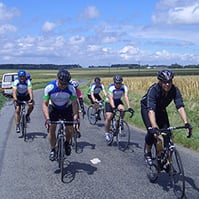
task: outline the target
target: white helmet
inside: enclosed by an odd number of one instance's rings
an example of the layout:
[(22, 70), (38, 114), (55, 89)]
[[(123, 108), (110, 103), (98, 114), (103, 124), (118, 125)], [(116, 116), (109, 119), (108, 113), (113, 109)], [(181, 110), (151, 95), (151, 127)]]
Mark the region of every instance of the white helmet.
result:
[(75, 80), (72, 80), (71, 82), (76, 89), (79, 85), (79, 82)]

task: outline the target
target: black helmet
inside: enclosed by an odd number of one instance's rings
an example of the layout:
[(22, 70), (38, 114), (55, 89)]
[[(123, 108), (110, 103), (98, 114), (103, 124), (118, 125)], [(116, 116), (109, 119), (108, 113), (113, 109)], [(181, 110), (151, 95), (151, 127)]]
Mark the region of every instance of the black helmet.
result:
[(123, 79), (121, 75), (117, 74), (113, 77), (114, 84), (115, 83), (122, 83), (123, 81)]
[(169, 81), (173, 79), (174, 75), (175, 74), (171, 71), (167, 70), (162, 70), (158, 72), (157, 75), (157, 79), (163, 81)]
[(96, 83), (100, 83), (101, 81), (102, 80), (98, 77), (95, 77), (94, 82)]
[(69, 72), (65, 69), (60, 69), (57, 74), (57, 78), (63, 83), (66, 84), (71, 80), (71, 76)]

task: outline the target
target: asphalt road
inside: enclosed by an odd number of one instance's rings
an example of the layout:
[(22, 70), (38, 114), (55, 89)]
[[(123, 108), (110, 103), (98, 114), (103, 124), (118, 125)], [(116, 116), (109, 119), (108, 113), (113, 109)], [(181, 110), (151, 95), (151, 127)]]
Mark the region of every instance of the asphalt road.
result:
[[(49, 145), (46, 130), (44, 126), (44, 120), (41, 107), (42, 97), (41, 91), (36, 91), (34, 95), (36, 104), (34, 111), (31, 116), (31, 122), (28, 126), (28, 140), (26, 143), (19, 135), (15, 133), (15, 125), (13, 117), (14, 109), (11, 102), (7, 103), (0, 113), (0, 125), (1, 129), (0, 142), (0, 199), (30, 199), (28, 198), (42, 199), (66, 198), (67, 199), (91, 199), (95, 198), (100, 199), (143, 199), (147, 198), (158, 199), (171, 199), (175, 198), (169, 183), (169, 179), (166, 173), (162, 173), (155, 184), (150, 183), (146, 174), (146, 168), (143, 156), (143, 150), (144, 134), (142, 130), (131, 128), (131, 142), (129, 150), (123, 152), (118, 150), (117, 146), (107, 146), (104, 140), (104, 129), (103, 122), (99, 122), (94, 126), (90, 125), (87, 119), (82, 120), (81, 125), (82, 136), (78, 141), (79, 144), (78, 153), (73, 150), (71, 155), (66, 159), (64, 183), (61, 180), (57, 162), (52, 162), (48, 160), (49, 152)], [(186, 186), (186, 199), (199, 199), (199, 153), (177, 146), (182, 158), (185, 172)]]

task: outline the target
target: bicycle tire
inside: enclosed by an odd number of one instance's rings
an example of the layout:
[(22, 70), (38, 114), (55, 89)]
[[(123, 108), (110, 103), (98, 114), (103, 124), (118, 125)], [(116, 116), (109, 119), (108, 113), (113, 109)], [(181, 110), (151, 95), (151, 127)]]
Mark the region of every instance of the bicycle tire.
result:
[(59, 157), (59, 164), (61, 176), (61, 180), (63, 183), (64, 173), (64, 139), (62, 136), (59, 141), (60, 142), (59, 145), (59, 154), (60, 152)]
[(184, 197), (185, 191), (185, 181), (183, 165), (178, 151), (176, 150), (178, 149), (174, 149), (174, 150), (171, 155), (170, 171), (169, 175), (170, 174), (171, 181), (173, 188), (174, 193), (176, 196), (176, 197), (180, 199)]
[(128, 123), (125, 121), (123, 121), (123, 125), (122, 126), (120, 125), (118, 129), (117, 137), (118, 147), (120, 150), (124, 151), (128, 148), (130, 141), (130, 129)]
[(22, 114), (22, 118), (20, 119), (22, 119), (21, 123), (22, 135), (24, 139), (25, 142), (26, 140), (26, 118), (25, 114)]
[(93, 107), (93, 105), (90, 105), (88, 108), (87, 113), (88, 119), (90, 123), (90, 124), (95, 125), (97, 120), (96, 121), (95, 110)]
[(76, 154), (78, 150), (77, 136), (77, 133), (75, 129), (74, 131), (73, 138), (73, 144), (72, 144), (75, 149)]
[(156, 164), (152, 163), (151, 165), (147, 164), (147, 176), (149, 180), (151, 183), (155, 183), (158, 178), (159, 172), (159, 170)]

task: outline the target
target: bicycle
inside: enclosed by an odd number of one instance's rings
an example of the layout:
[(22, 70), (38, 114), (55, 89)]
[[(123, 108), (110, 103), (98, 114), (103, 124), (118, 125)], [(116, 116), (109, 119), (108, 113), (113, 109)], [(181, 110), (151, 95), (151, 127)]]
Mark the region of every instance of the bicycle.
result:
[(24, 139), (25, 142), (27, 137), (26, 135), (27, 133), (27, 128), (26, 113), (26, 106), (28, 102), (26, 101), (17, 101), (20, 106), (21, 106), (20, 115), (20, 124), (22, 135), (22, 136)]
[[(159, 135), (157, 135), (157, 140), (162, 140), (162, 144), (157, 142), (152, 145), (152, 161), (149, 165), (147, 162), (148, 172), (147, 174), (150, 181), (150, 182), (155, 183), (160, 173), (165, 170), (169, 175), (170, 177), (171, 185), (175, 194), (177, 198), (183, 198), (185, 193), (185, 181), (183, 165), (178, 151), (172, 140), (172, 131), (174, 130), (181, 129), (185, 129), (185, 126), (180, 126), (176, 127), (171, 127), (164, 129), (160, 129), (159, 131)], [(187, 137), (191, 137), (191, 131), (190, 131)], [(144, 147), (144, 153), (146, 153), (146, 144)], [(161, 151), (157, 150), (159, 149), (163, 148), (162, 149)]]
[(108, 145), (112, 145), (115, 137), (118, 148), (119, 149), (123, 151), (124, 151), (128, 148), (130, 141), (130, 129), (128, 123), (124, 120), (122, 118), (122, 113), (128, 112), (131, 113), (130, 118), (132, 118), (134, 113), (134, 111), (124, 110), (116, 110), (113, 114), (111, 121), (110, 131), (112, 139), (111, 143)]
[(104, 100), (100, 100), (102, 101), (99, 101), (94, 104), (92, 104), (88, 107), (87, 112), (87, 116), (90, 123), (90, 124), (95, 125), (96, 123), (99, 119), (98, 116), (99, 118), (102, 112), (103, 119), (105, 120), (105, 110), (104, 106), (105, 108)]
[[(65, 153), (64, 144), (66, 140), (65, 136), (66, 128), (66, 124), (76, 124), (76, 121), (69, 121), (61, 120), (61, 119), (57, 121), (53, 121), (49, 122), (52, 124), (56, 124), (60, 125), (58, 127), (56, 139), (56, 145), (55, 150), (56, 156), (56, 160), (58, 163), (59, 168), (60, 170), (61, 176), (61, 180), (63, 183), (64, 175), (64, 167)], [(72, 139), (70, 142), (70, 146), (72, 143)], [(76, 146), (77, 144), (77, 140), (75, 140)]]

